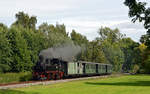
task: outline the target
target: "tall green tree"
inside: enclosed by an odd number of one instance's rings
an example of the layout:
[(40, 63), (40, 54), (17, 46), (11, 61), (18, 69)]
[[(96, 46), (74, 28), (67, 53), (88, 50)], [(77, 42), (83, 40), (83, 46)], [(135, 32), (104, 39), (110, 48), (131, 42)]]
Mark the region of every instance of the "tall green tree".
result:
[(11, 63), (10, 63), (12, 60), (11, 55), (12, 57), (11, 52), (12, 52), (11, 47), (9, 43), (9, 41), (6, 36), (6, 34), (8, 31), (7, 27), (3, 24), (0, 24), (0, 72), (6, 72), (10, 71)]
[(123, 38), (121, 41), (121, 48), (124, 54), (124, 61), (122, 69), (123, 69), (123, 72), (127, 72), (131, 71), (134, 65), (139, 65), (140, 67), (141, 57), (139, 57), (140, 53), (140, 52), (139, 48), (138, 50), (139, 44), (139, 43), (134, 42), (132, 39), (128, 38)]
[(147, 47), (145, 51), (146, 51), (145, 54), (144, 58), (145, 57), (144, 63), (145, 61), (144, 65), (145, 63), (145, 69), (147, 73), (150, 73), (150, 65), (149, 67), (150, 63), (149, 61), (150, 59), (149, 53), (150, 51), (150, 7), (145, 6), (148, 4), (146, 2), (142, 2), (137, 0), (125, 0), (124, 4), (127, 6), (128, 6), (129, 10), (129, 14), (128, 12), (130, 18), (132, 18), (132, 22), (137, 22), (135, 21), (143, 22), (144, 24), (144, 28), (147, 29), (147, 34), (142, 36), (140, 40), (140, 41), (146, 45)]
[(35, 64), (38, 60), (38, 56), (40, 51), (47, 48), (48, 44), (47, 45), (47, 40), (45, 34), (43, 32), (37, 31), (35, 32), (34, 30), (26, 28), (20, 28), (21, 32), (20, 32), (22, 37), (25, 39), (27, 46), (27, 48), (30, 52), (31, 59), (32, 63), (34, 63)]
[[(132, 18), (132, 22), (136, 22), (137, 21), (145, 23), (144, 24), (144, 28), (147, 29), (147, 34), (146, 37), (148, 37), (144, 39), (146, 39), (145, 43), (148, 47), (146, 48), (150, 49), (150, 39), (149, 41), (150, 35), (150, 7), (146, 7), (146, 4), (148, 3), (144, 2), (143, 2), (135, 0), (125, 0), (124, 4), (127, 6), (128, 6), (129, 10), (129, 14), (128, 12), (130, 18)], [(143, 41), (143, 36), (142, 39)]]
[(74, 42), (76, 44), (81, 46), (81, 45), (89, 43), (88, 42), (88, 41), (86, 37), (78, 33), (74, 30), (72, 30), (71, 34), (71, 38)]
[(27, 14), (23, 12), (19, 12), (15, 15), (16, 17), (16, 21), (12, 24), (15, 25), (20, 25), (25, 28), (35, 29), (34, 30), (36, 29), (36, 25), (37, 21), (36, 16), (31, 16), (31, 17)]
[(55, 46), (58, 46), (63, 44), (72, 43), (72, 42), (66, 31), (66, 28), (64, 24), (58, 24), (57, 22), (56, 26), (52, 25), (48, 25), (47, 23), (44, 23), (40, 25), (38, 30), (42, 33), (42, 31), (44, 35), (45, 34), (44, 36), (46, 37), (47, 41), (46, 41), (48, 45), (48, 48)]
[(103, 28), (102, 26), (99, 30), (99, 35), (101, 36), (96, 39), (98, 40), (100, 45), (101, 45), (103, 53), (105, 54), (104, 56), (106, 57), (109, 63), (113, 65), (114, 69), (114, 71), (121, 72), (123, 63), (124, 61), (124, 54), (122, 50), (121, 49), (120, 41), (123, 36), (119, 31), (118, 29), (114, 29), (114, 30), (107, 27)]
[(28, 47), (25, 39), (22, 37), (20, 32), (22, 32), (18, 29), (19, 28), (14, 26), (10, 28), (7, 34), (7, 37), (11, 46), (12, 54), (11, 70), (14, 72), (18, 72), (31, 71), (31, 68), (33, 64), (31, 61), (30, 52), (28, 49)]

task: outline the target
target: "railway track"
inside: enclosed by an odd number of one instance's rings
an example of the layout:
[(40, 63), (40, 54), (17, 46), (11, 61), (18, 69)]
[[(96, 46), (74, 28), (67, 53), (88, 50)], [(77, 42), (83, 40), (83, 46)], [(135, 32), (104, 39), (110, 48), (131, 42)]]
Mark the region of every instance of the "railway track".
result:
[[(48, 85), (57, 83), (70, 82), (68, 81), (82, 80), (91, 79), (102, 78), (106, 78), (110, 76), (111, 76), (113, 75), (102, 75), (104, 76), (100, 76), (86, 77), (76, 78), (66, 79), (56, 80), (42, 81), (35, 81), (21, 82), (16, 83), (4, 84), (0, 84), (0, 89), (6, 89), (17, 88), (26, 87), (38, 85)], [(118, 75), (114, 75), (113, 76), (117, 76)]]

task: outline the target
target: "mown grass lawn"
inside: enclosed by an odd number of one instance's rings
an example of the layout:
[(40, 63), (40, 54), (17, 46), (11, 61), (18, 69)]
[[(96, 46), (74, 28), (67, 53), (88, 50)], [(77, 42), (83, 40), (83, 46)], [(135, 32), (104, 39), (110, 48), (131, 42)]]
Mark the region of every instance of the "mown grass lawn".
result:
[(92, 79), (79, 81), (75, 81), (62, 83), (54, 84), (45, 86), (43, 85), (28, 87), (24, 88), (20, 88), (9, 90), (0, 90), (0, 94), (150, 94), (150, 76), (148, 75), (127, 75), (129, 76), (114, 77), (98, 79)]

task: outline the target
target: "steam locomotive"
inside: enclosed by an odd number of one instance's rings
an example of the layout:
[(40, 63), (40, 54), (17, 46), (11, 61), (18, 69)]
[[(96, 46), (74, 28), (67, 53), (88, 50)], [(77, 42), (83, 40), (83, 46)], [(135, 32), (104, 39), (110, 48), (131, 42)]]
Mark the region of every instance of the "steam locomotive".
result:
[(90, 62), (83, 61), (71, 62), (63, 60), (59, 58), (45, 58), (47, 59), (43, 58), (45, 57), (39, 56), (39, 60), (35, 66), (33, 68), (33, 78), (37, 80), (47, 80), (56, 79), (60, 79), (68, 77), (74, 77), (89, 76), (98, 75), (111, 74), (112, 72), (112, 65), (110, 64), (105, 64)]

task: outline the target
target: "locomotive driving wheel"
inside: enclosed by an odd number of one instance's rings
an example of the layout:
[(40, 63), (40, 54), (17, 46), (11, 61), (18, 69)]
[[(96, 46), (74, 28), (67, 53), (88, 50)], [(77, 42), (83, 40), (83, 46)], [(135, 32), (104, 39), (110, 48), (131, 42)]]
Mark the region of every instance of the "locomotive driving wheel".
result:
[(60, 78), (59, 73), (56, 73), (55, 76), (55, 80), (61, 79)]

